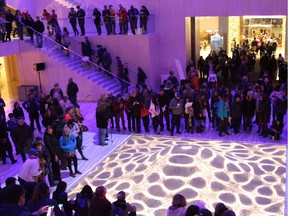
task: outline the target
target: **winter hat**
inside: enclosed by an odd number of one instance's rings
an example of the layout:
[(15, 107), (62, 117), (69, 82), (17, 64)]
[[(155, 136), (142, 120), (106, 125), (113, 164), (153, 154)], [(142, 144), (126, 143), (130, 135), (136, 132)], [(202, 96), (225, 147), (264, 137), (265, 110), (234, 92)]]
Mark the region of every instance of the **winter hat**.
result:
[(175, 95), (175, 97), (181, 97), (181, 94), (178, 92), (176, 92)]

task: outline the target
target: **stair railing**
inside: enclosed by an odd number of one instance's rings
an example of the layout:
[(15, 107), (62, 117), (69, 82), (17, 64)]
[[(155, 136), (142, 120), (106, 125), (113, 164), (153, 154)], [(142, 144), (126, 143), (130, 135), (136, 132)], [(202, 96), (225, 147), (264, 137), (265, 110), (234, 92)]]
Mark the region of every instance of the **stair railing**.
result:
[[(70, 55), (73, 57), (79, 57), (83, 62), (83, 56), (69, 48), (67, 48), (61, 44), (52, 39), (48, 36), (47, 36), (42, 33), (38, 32), (34, 29), (28, 26), (27, 26), (23, 23), (22, 23), (26, 28), (32, 30), (34, 34), (35, 38), (37, 33), (43, 40), (43, 47), (41, 48), (44, 53), (48, 54), (52, 52), (54, 50), (59, 50), (59, 52), (64, 50), (65, 51)], [(90, 65), (92, 65), (96, 68), (94, 69), (98, 69), (98, 72), (103, 71), (103, 72), (108, 74), (114, 78), (116, 78), (118, 79), (120, 83), (124, 83), (131, 87), (135, 88), (135, 84), (134, 86), (132, 83), (125, 80), (121, 78), (117, 75), (107, 70), (103, 67), (99, 65), (98, 65), (92, 61), (88, 60), (89, 61), (85, 61)], [(48, 46), (47, 48), (48, 43), (55, 45), (50, 48), (52, 49), (47, 50)], [(37, 41), (34, 42), (36, 42), (35, 44), (37, 47)], [(64, 53), (63, 55), (63, 59), (65, 57)], [(72, 39), (70, 38), (69, 38), (70, 40)]]

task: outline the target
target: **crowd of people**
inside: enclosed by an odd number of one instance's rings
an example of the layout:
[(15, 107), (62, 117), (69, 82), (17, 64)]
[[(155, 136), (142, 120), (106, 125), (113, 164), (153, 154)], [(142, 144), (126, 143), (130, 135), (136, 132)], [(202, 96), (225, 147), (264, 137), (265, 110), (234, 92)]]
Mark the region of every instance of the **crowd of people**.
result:
[[(76, 148), (83, 160), (89, 160), (84, 155), (82, 146), (83, 140), (83, 133), (89, 129), (83, 123), (84, 119), (77, 101), (77, 94), (79, 90), (77, 84), (69, 77), (66, 92), (67, 96), (63, 94), (62, 90), (56, 82), (48, 95), (42, 94), (38, 98), (35, 92), (30, 92), (28, 98), (23, 102), (21, 107), (19, 102), (15, 102), (13, 112), (8, 114), (9, 120), (6, 122), (5, 104), (4, 99), (0, 99), (1, 122), (0, 123), (1, 130), (0, 134), (1, 152), (1, 158), (4, 164), (6, 164), (6, 153), (8, 154), (13, 164), (17, 162), (13, 157), (11, 140), (9, 138), (9, 133), (15, 149), (16, 153), (21, 155), (23, 163), (19, 172), (19, 181), (23, 184), (28, 181), (32, 181), (36, 182), (47, 177), (51, 186), (55, 186), (54, 181), (62, 181), (60, 170), (69, 168), (71, 178), (81, 173), (78, 169), (78, 161), (76, 155)], [(26, 111), (31, 125), (26, 125), (24, 112)], [(39, 136), (35, 138), (35, 128), (34, 123), (36, 123)], [(45, 129), (44, 135), (41, 130), (42, 127), (46, 128)], [(74, 171), (72, 168), (72, 161), (74, 166)]]
[[(138, 68), (138, 79), (134, 92), (129, 92), (128, 88), (130, 84), (128, 65), (123, 63), (117, 56), (118, 75), (121, 86), (121, 94), (114, 95), (111, 91), (107, 95), (101, 95), (97, 103), (96, 115), (96, 125), (98, 129), (98, 144), (102, 146), (107, 145), (107, 128), (116, 128), (118, 133), (126, 129), (130, 132), (141, 133), (143, 126), (145, 133), (150, 133), (150, 120), (154, 134), (158, 135), (166, 129), (173, 136), (184, 132), (180, 130), (183, 124), (186, 134), (205, 133), (205, 128), (209, 125), (216, 130), (219, 136), (230, 135), (230, 127), (234, 134), (242, 133), (251, 134), (253, 130), (261, 136), (265, 138), (269, 136), (274, 140), (279, 140), (283, 131), (287, 109), (287, 64), (281, 54), (276, 58), (273, 50), (263, 43), (257, 48), (253, 42), (250, 47), (246, 44), (241, 47), (235, 46), (231, 57), (228, 57), (225, 50), (221, 49), (218, 53), (214, 51), (205, 58), (201, 56), (197, 62), (189, 61), (186, 67), (186, 79), (179, 81), (173, 71), (169, 71), (169, 77), (156, 89), (146, 84), (147, 76), (142, 68)], [(19, 102), (15, 102), (13, 112), (8, 114), (8, 121), (4, 110), (5, 104), (4, 100), (0, 97), (0, 141), (1, 159), (5, 165), (7, 153), (12, 164), (17, 163), (12, 152), (13, 144), (17, 154), (21, 155), (23, 163), (18, 175), (19, 186), (15, 184), (16, 179), (10, 178), (6, 180), (7, 188), (0, 190), (1, 198), (0, 215), (35, 214), (39, 215), (50, 210), (46, 206), (52, 206), (56, 215), (71, 215), (74, 210), (76, 215), (92, 215), (96, 212), (107, 215), (114, 211), (125, 211), (125, 215), (136, 215), (136, 208), (125, 202), (125, 191), (120, 191), (117, 195), (117, 200), (112, 204), (106, 197), (106, 189), (102, 186), (97, 187), (94, 194), (88, 184), (77, 196), (75, 201), (70, 202), (65, 191), (67, 184), (61, 179), (61, 169), (68, 169), (72, 178), (81, 173), (78, 168), (77, 150), (83, 160), (88, 160), (83, 153), (83, 132), (87, 129), (83, 123), (84, 119), (77, 101), (77, 94), (79, 90), (77, 84), (70, 77), (67, 87), (67, 97), (56, 82), (48, 95), (42, 94), (38, 98), (34, 91), (20, 106)], [(142, 6), (140, 13), (132, 5), (128, 13), (121, 4), (119, 14), (115, 12), (112, 5), (104, 6), (102, 13), (98, 9), (93, 10), (94, 21), (98, 34), (101, 34), (102, 17), (108, 34), (115, 34), (115, 17), (119, 15), (120, 34), (127, 34), (129, 20), (131, 26), (132, 34), (136, 34), (138, 15), (141, 23), (141, 13), (146, 10), (146, 26), (149, 13), (146, 7)], [(14, 17), (8, 9), (5, 25), (9, 24), (2, 40), (11, 40), (12, 22), (16, 20), (19, 39), (23, 39), (23, 22), (41, 34), (44, 30), (44, 24), (38, 16), (35, 23), (28, 12), (22, 13), (18, 10)], [(173, 197), (172, 206), (168, 208), (167, 215), (190, 215), (203, 214), (210, 215), (211, 211), (192, 205), (185, 209), (186, 203), (185, 199), (182, 195), (178, 194)], [(57, 21), (57, 16), (54, 9), (51, 14), (44, 10), (43, 15), (49, 35), (55, 35), (57, 41), (67, 48), (70, 44), (65, 42), (69, 36), (68, 30), (64, 28), (62, 33)], [(77, 5), (77, 13), (72, 7), (69, 14), (69, 18), (75, 35), (79, 34), (77, 27), (78, 22), (82, 36), (85, 36), (85, 11)], [(98, 58), (97, 65), (102, 65), (109, 72), (112, 61), (110, 53), (99, 44), (96, 51)], [(92, 61), (92, 47), (86, 36), (85, 41), (81, 43), (83, 56)], [(215, 215), (236, 215), (221, 202), (215, 210)], [(258, 55), (260, 60), (259, 78), (254, 83), (250, 80), (255, 73), (255, 60)], [(49, 198), (49, 186), (45, 183), (47, 177), (50, 187), (57, 186), (52, 199)], [(43, 134), (40, 128), (45, 127), (44, 135), (34, 138), (35, 123), (39, 134)], [(24, 112), (28, 113), (30, 125), (25, 124)], [(41, 37), (36, 35), (37, 45), (41, 47)], [(33, 31), (28, 31), (31, 41), (34, 40)], [(63, 210), (59, 208), (58, 204), (63, 204)], [(146, 32), (145, 26), (142, 33)]]
[[(98, 36), (102, 34), (102, 26), (104, 22), (107, 34), (107, 35), (124, 34), (128, 34), (129, 26), (129, 22), (132, 35), (138, 33), (147, 34), (147, 25), (150, 13), (146, 6), (142, 5), (140, 10), (131, 5), (128, 11), (122, 4), (119, 4), (119, 10), (117, 11), (113, 9), (113, 5), (104, 6), (103, 10), (96, 8), (93, 10), (92, 17), (92, 21), (95, 25)], [(35, 17), (36, 21), (27, 10), (21, 11), (17, 9), (14, 15), (9, 8), (5, 13), (0, 13), (0, 40), (4, 42), (11, 41), (11, 33), (15, 38), (18, 34), (19, 39), (23, 41), (24, 28), (27, 27), (27, 32), (33, 43), (33, 36), (34, 34), (33, 29), (37, 31), (35, 35), (38, 39), (44, 31), (45, 29), (43, 21), (45, 22), (46, 28), (49, 36), (55, 35), (57, 36), (61, 30), (58, 23), (58, 17), (54, 8), (51, 13), (44, 9), (42, 15)], [(85, 10), (77, 5), (76, 10), (72, 7), (67, 15), (75, 36), (78, 35), (85, 36), (85, 20), (91, 20), (90, 15), (87, 19)], [(116, 32), (116, 23), (119, 23), (119, 28), (120, 32)], [(141, 32), (138, 32), (138, 19)], [(78, 30), (77, 23), (80, 29), (80, 34)], [(37, 20), (39, 24), (36, 24)], [(37, 34), (38, 31), (41, 34)]]
[(43, 181), (38, 182), (30, 181), (23, 183), (17, 184), (17, 179), (13, 177), (8, 177), (5, 181), (5, 187), (0, 189), (0, 215), (3, 216), (31, 216), (36, 215), (43, 216), (41, 215), (70, 216), (123, 216), (136, 216), (136, 207), (130, 204), (126, 200), (126, 193), (123, 191), (119, 191), (116, 196), (117, 198), (112, 204), (106, 197), (107, 192), (105, 186), (97, 186), (94, 193), (90, 185), (85, 185), (75, 198), (69, 199), (66, 191), (67, 187), (67, 183), (64, 181), (59, 181), (53, 194), (50, 194), (50, 187)]
[[(85, 185), (80, 192), (76, 194), (76, 197), (69, 199), (67, 191), (67, 183), (64, 181), (59, 181), (55, 191), (51, 195), (49, 186), (44, 182), (37, 182), (29, 181), (19, 185), (15, 177), (8, 177), (5, 181), (5, 187), (0, 189), (0, 215), (4, 216), (39, 215), (73, 216), (136, 216), (137, 208), (133, 205), (132, 205), (126, 201), (126, 195), (125, 191), (118, 191), (115, 202), (111, 202), (106, 198), (107, 190), (104, 186), (97, 186), (94, 193), (90, 185)], [(214, 215), (210, 210), (205, 207), (204, 203), (200, 202), (191, 205), (187, 207), (187, 202), (184, 196), (180, 194), (177, 194), (173, 196), (171, 204), (167, 209), (166, 216), (196, 216), (200, 215), (207, 216), (236, 216), (236, 214), (233, 210), (228, 208), (224, 203), (216, 203), (214, 210)]]
[(217, 56), (215, 51), (205, 59), (201, 56), (196, 67), (191, 60), (187, 65), (187, 79), (179, 81), (171, 70), (169, 76), (163, 83), (157, 91), (150, 86), (145, 85), (146, 76), (138, 76), (138, 83), (134, 91), (130, 94), (122, 94), (114, 95), (109, 92), (107, 96), (103, 95), (99, 100), (97, 105), (101, 102), (106, 105), (106, 112), (110, 121), (110, 127), (113, 128), (116, 124), (116, 129), (120, 132), (120, 120), (124, 131), (128, 125), (128, 130), (141, 134), (141, 118), (146, 133), (150, 132), (149, 127), (151, 119), (154, 133), (158, 134), (166, 128), (170, 133), (172, 137), (176, 127), (176, 133), (181, 134), (180, 130), (182, 118), (184, 119), (185, 133), (201, 133), (205, 132), (206, 118), (214, 129), (219, 132), (219, 136), (223, 136), (223, 132), (228, 135), (230, 127), (236, 135), (240, 132), (251, 133), (253, 126), (257, 128), (257, 133), (264, 137), (271, 135), (272, 139), (279, 139), (285, 123), (284, 119), (287, 109), (287, 65), (280, 53), (276, 65), (276, 71), (278, 71), (279, 81), (276, 81), (276, 75), (273, 67), (270, 67), (270, 61), (267, 62), (266, 67), (263, 66), (263, 58), (269, 55), (266, 53), (262, 54), (260, 62), (261, 66), (260, 77), (255, 83), (249, 82), (249, 77), (253, 71), (249, 70), (247, 63), (247, 53), (243, 50), (234, 50), (232, 59), (227, 56), (225, 51), (221, 50)]

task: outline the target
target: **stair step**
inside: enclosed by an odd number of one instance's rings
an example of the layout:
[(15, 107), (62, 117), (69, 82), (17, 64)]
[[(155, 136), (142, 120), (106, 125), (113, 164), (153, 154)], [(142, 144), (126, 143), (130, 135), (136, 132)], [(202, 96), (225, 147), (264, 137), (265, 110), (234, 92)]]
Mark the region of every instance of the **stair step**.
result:
[(93, 64), (93, 66), (89, 69), (84, 69), (83, 67), (82, 58), (79, 56), (71, 54), (70, 56), (67, 56), (65, 51), (61, 50), (60, 46), (59, 46), (48, 40), (44, 41), (44, 45), (42, 49), (36, 48), (35, 45), (28, 40), (23, 41), (31, 46), (32, 46), (40, 52), (41, 52), (58, 62), (64, 65), (80, 75), (102, 87), (115, 94), (118, 94), (121, 90), (121, 86), (119, 81), (117, 77), (113, 77), (113, 79), (112, 79), (106, 75), (106, 73), (102, 70), (103, 71), (98, 71), (98, 67), (97, 66)]

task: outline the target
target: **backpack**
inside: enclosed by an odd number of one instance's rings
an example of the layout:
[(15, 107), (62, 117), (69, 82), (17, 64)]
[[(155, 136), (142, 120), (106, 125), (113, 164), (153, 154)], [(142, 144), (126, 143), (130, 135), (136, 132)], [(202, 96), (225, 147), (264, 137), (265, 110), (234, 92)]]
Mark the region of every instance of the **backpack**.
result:
[(75, 208), (76, 214), (74, 215), (86, 215), (88, 214), (88, 210), (90, 205), (90, 201), (88, 197), (84, 197), (78, 196), (75, 202)]
[(125, 214), (124, 210), (120, 207), (112, 205), (112, 212), (111, 216), (125, 216)]

